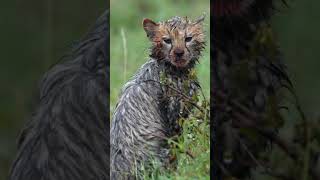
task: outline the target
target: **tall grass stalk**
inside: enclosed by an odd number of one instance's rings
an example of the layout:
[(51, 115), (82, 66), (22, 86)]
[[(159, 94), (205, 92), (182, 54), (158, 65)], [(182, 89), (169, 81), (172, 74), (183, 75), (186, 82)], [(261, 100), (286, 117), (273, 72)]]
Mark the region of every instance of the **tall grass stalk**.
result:
[(123, 74), (123, 80), (124, 84), (126, 82), (127, 66), (127, 40), (125, 35), (125, 31), (124, 28), (121, 28), (121, 34), (123, 46), (123, 52), (124, 58), (123, 71), (124, 69)]

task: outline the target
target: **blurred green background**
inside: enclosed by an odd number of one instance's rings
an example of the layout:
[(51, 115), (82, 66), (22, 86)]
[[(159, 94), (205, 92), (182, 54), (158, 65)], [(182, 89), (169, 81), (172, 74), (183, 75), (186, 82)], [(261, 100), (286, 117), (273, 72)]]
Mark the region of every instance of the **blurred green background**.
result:
[(194, 19), (200, 16), (204, 13), (207, 15), (204, 24), (204, 28), (206, 32), (207, 46), (200, 61), (200, 63), (197, 67), (198, 76), (206, 97), (209, 97), (210, 75), (210, 55), (209, 51), (210, 45), (210, 17), (209, 0), (174, 0), (152, 0), (154, 1), (144, 0), (129, 1), (125, 0), (110, 0), (111, 14), (110, 22), (111, 24), (110, 35), (111, 40), (110, 53), (111, 57), (110, 66), (110, 87), (111, 97), (110, 95), (111, 114), (115, 106), (121, 89), (121, 88), (125, 83), (138, 69), (142, 65), (149, 59), (149, 48), (151, 44), (147, 38), (142, 26), (142, 22), (143, 18), (149, 18), (156, 22), (164, 21), (174, 16), (188, 17)]
[[(106, 7), (106, 0), (89, 1), (85, 0), (31, 0), (27, 1), (17, 0), (1, 1), (0, 12), (0, 116), (0, 180), (5, 179), (13, 157), (16, 152), (16, 141), (21, 128), (30, 117), (36, 103), (38, 82), (42, 75), (51, 65), (59, 60), (76, 40), (80, 39)], [(131, 76), (141, 64), (145, 62), (147, 55), (148, 42), (141, 27), (142, 18), (146, 17), (156, 20), (166, 19), (174, 15), (186, 15), (195, 17), (204, 11), (208, 11), (209, 6), (206, 1), (192, 0), (172, 0), (170, 4), (169, 0), (138, 1), (111, 0), (111, 21), (112, 27), (111, 36), (111, 64), (116, 66), (111, 67), (111, 101), (114, 106), (120, 88), (125, 80)], [(320, 15), (319, 9), (320, 1), (316, 0), (290, 0), (290, 9), (283, 9), (274, 18), (273, 24), (282, 50), (283, 50), (292, 80), (308, 116), (319, 117), (320, 97), (320, 70), (320, 52), (319, 48), (320, 38), (320, 24), (318, 19)], [(122, 28), (127, 41), (128, 55), (127, 69), (124, 76), (124, 59), (121, 31)], [(200, 74), (206, 70), (199, 70), (199, 76), (203, 77), (203, 86), (209, 82), (209, 78)], [(201, 64), (210, 63), (204, 58)]]

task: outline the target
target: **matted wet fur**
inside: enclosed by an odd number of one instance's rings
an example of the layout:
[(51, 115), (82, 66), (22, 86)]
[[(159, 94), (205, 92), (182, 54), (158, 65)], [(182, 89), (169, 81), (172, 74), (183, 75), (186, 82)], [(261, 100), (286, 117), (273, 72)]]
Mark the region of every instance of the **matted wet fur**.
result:
[(19, 140), (18, 152), (12, 167), (9, 180), (109, 180), (109, 138), (108, 89), (109, 85), (108, 74), (108, 68), (109, 32), (108, 25), (109, 13), (106, 11), (97, 21), (94, 27), (81, 42), (77, 44), (67, 58), (68, 60), (56, 65), (46, 73), (40, 85), (40, 102), (32, 117), (23, 131)]
[(111, 147), (111, 179), (115, 180), (122, 179), (140, 179), (142, 175), (141, 168), (143, 167), (147, 169), (152, 160), (158, 162), (163, 166), (169, 165), (169, 148), (167, 142), (168, 138), (179, 135), (181, 128), (177, 122), (180, 117), (188, 117), (191, 107), (182, 95), (183, 94), (191, 98), (196, 95), (199, 85), (196, 78), (192, 79), (190, 75), (194, 72), (194, 67), (200, 56), (205, 45), (203, 28), (202, 22), (205, 17), (201, 17), (194, 21), (192, 21), (187, 18), (174, 17), (167, 21), (156, 23), (149, 19), (143, 20), (143, 27), (148, 37), (152, 44), (150, 58), (124, 86), (113, 116), (110, 135)]

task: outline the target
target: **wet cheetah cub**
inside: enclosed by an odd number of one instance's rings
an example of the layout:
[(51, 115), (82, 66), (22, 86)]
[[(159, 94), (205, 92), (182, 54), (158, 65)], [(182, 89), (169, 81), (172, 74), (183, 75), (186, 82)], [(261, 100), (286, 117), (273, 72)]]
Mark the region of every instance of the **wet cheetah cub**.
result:
[(193, 21), (186, 18), (174, 17), (166, 21), (157, 23), (149, 19), (143, 19), (143, 27), (152, 45), (151, 47), (150, 58), (124, 86), (113, 116), (110, 135), (111, 149), (111, 179), (140, 179), (141, 167), (147, 167), (151, 160), (160, 162), (164, 167), (169, 161), (169, 148), (167, 142), (168, 138), (179, 135), (181, 128), (177, 121), (182, 117), (187, 118), (192, 107), (187, 100), (197, 95), (197, 91), (200, 87), (195, 76), (194, 78), (194, 68), (205, 46), (205, 39), (203, 29), (203, 24), (204, 16), (202, 16)]

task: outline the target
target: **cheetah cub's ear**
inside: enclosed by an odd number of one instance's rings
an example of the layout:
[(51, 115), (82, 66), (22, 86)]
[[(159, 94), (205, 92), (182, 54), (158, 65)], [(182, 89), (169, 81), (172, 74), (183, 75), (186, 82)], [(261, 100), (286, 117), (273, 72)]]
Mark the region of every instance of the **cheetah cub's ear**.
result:
[(194, 25), (198, 24), (202, 24), (202, 23), (204, 20), (206, 16), (204, 13), (203, 15), (202, 15), (195, 20), (193, 24)]
[(158, 31), (159, 24), (156, 23), (149, 19), (144, 19), (143, 22), (143, 27), (147, 35), (147, 38), (148, 36), (150, 40), (151, 39), (155, 36), (157, 29)]

